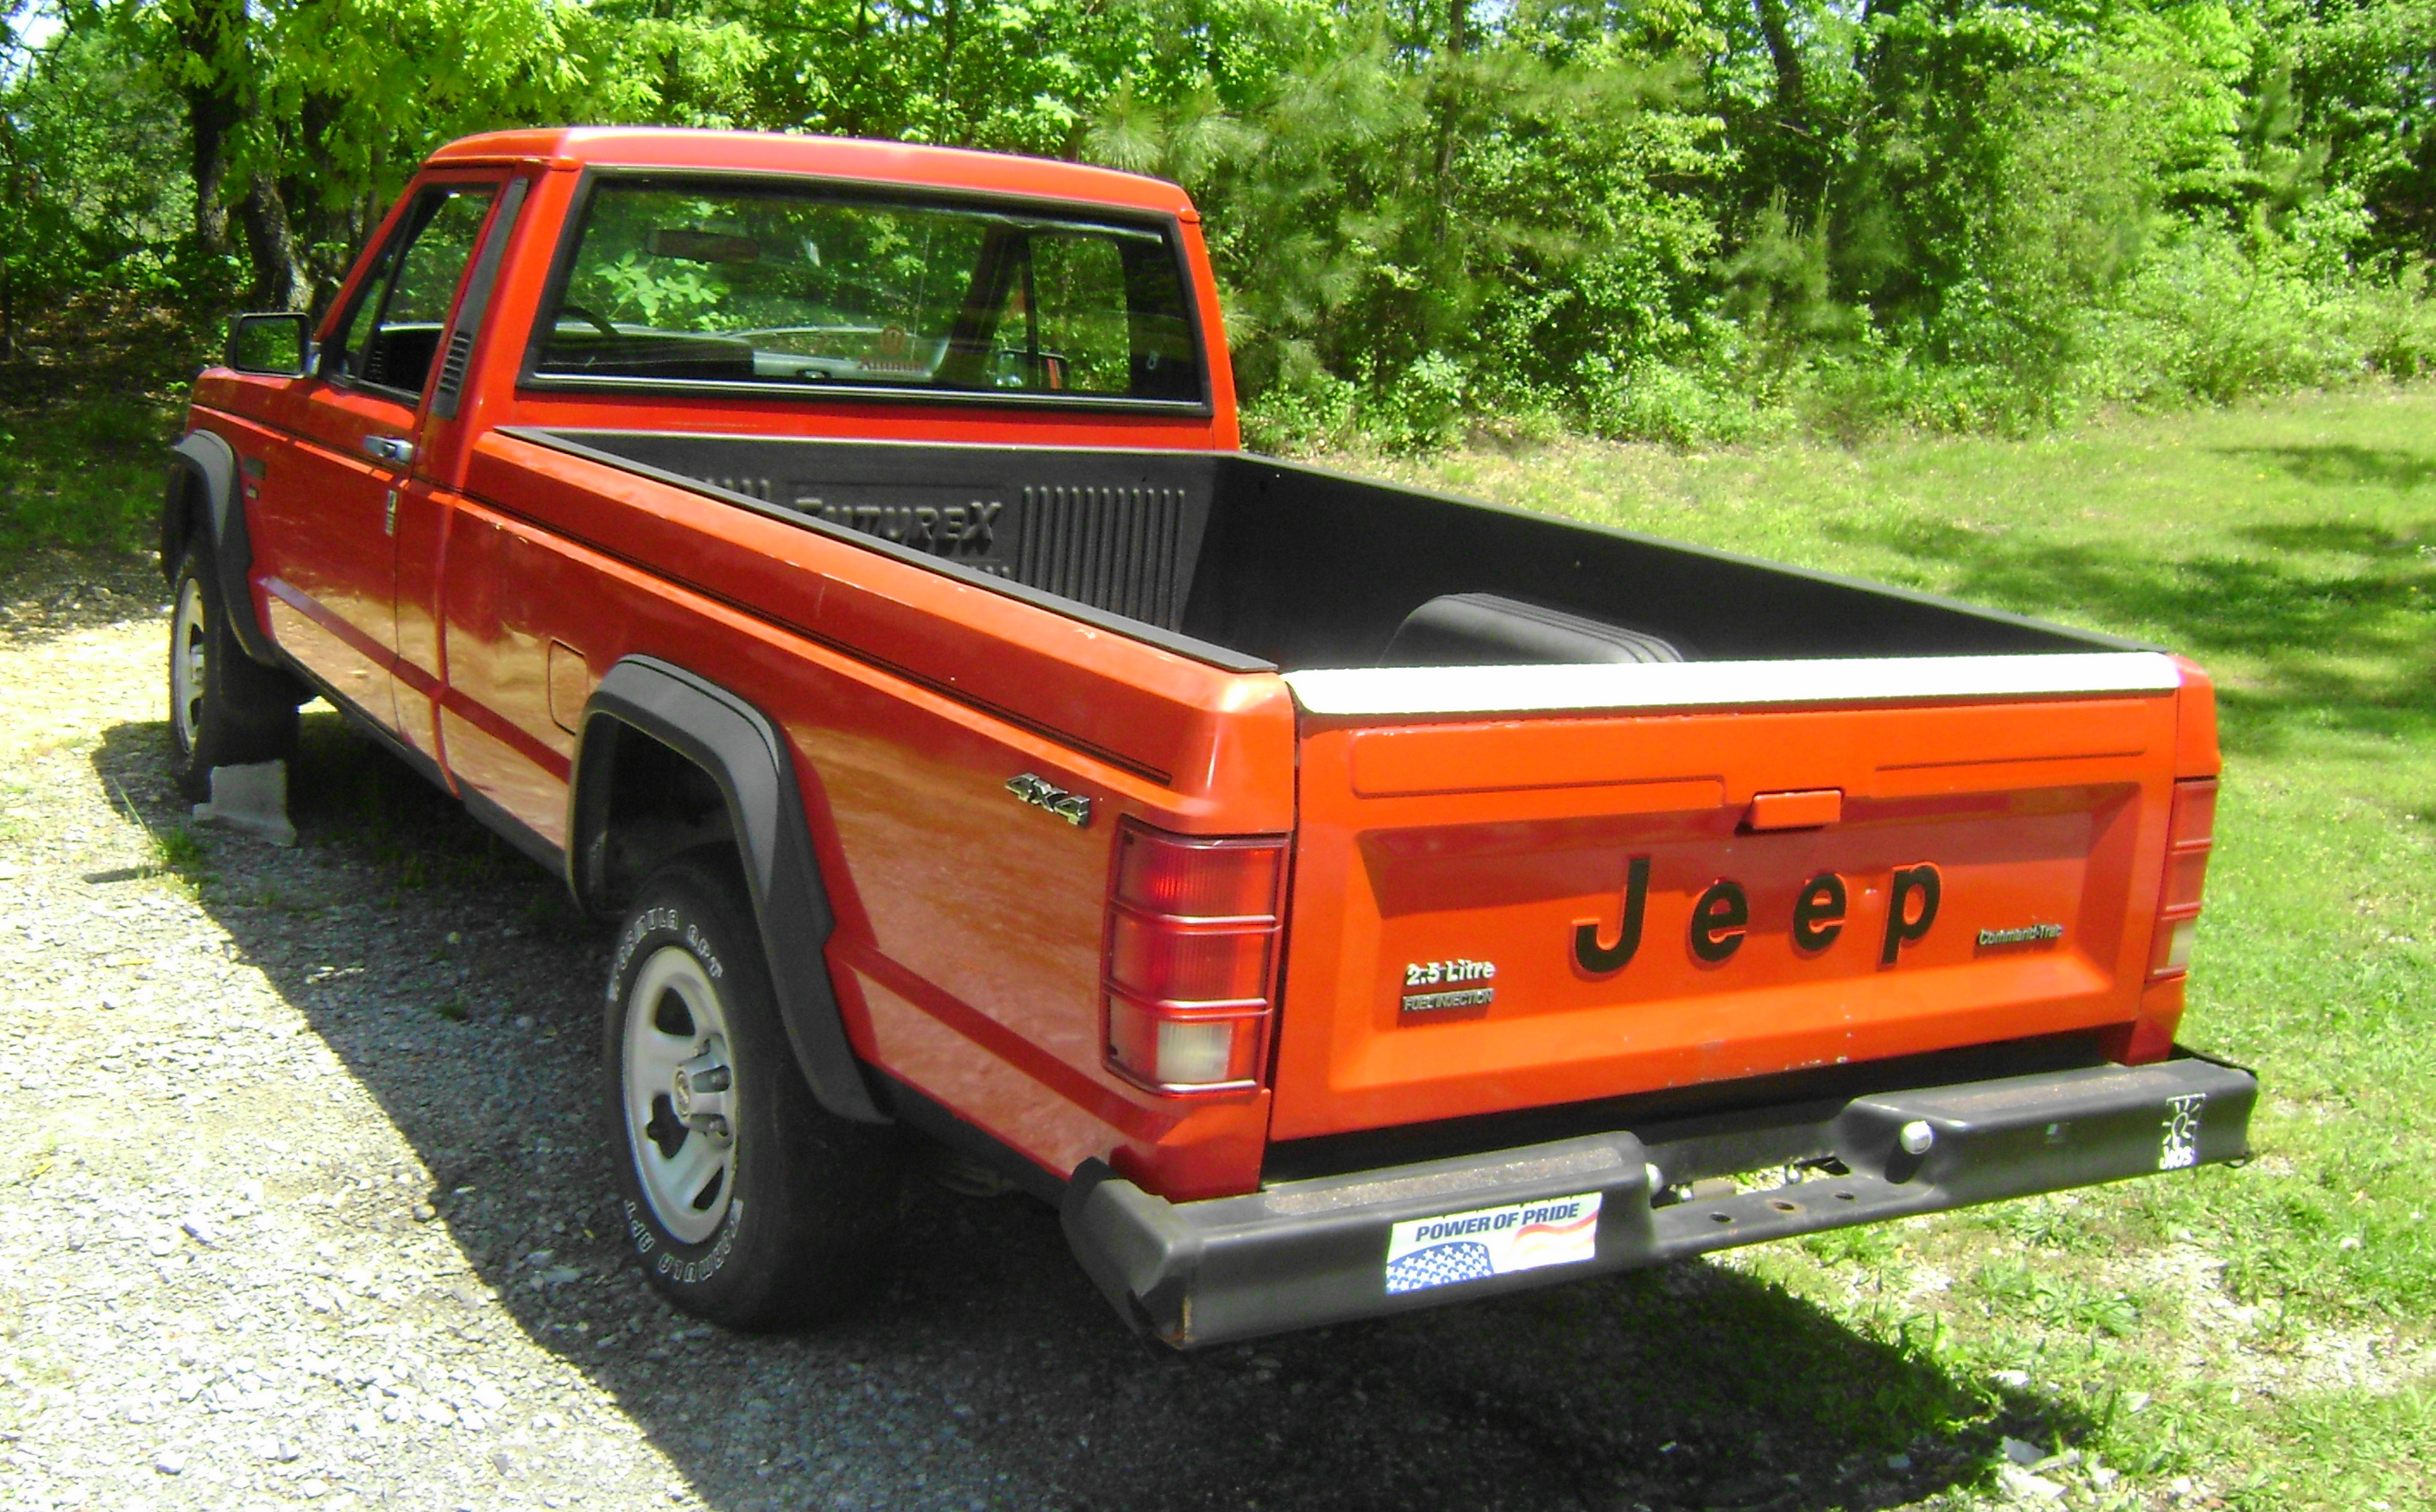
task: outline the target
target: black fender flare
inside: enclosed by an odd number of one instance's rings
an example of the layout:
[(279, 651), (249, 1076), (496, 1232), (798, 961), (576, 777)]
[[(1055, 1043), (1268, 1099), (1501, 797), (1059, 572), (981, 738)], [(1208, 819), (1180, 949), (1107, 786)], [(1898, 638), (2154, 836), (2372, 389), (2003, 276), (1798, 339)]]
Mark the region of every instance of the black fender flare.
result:
[(229, 625), (240, 649), (249, 658), (267, 667), (284, 667), (275, 647), (263, 631), (253, 611), (250, 582), (251, 547), (241, 492), (239, 461), (229, 442), (207, 429), (192, 429), (171, 447), (161, 529), (162, 567), (165, 575), (175, 574), (188, 536), (187, 506), (191, 491), (198, 491), (204, 503), (204, 527), (209, 530), (218, 584)]
[(569, 793), (566, 862), (569, 886), (586, 909), (600, 909), (605, 886), (597, 860), (606, 827), (618, 724), (659, 740), (707, 773), (722, 794), (750, 893), (782, 1022), (806, 1079), (824, 1108), (842, 1118), (869, 1124), (893, 1122), (880, 1106), (848, 1040), (822, 950), (835, 923), (819, 871), (790, 747), (771, 721), (749, 703), (701, 677), (651, 656), (628, 656), (612, 667), (587, 701)]

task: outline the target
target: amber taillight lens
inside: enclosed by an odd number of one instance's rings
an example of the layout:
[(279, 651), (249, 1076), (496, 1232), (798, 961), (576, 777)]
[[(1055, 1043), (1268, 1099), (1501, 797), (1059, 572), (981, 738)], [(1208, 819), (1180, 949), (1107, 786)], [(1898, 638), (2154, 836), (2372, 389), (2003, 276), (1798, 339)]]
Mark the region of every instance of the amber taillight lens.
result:
[(1282, 837), (1206, 838), (1170, 834), (1127, 818), (1118, 834), (1104, 971), (1107, 1061), (1118, 1073), (1153, 1090), (1174, 1094), (1244, 1089), (1258, 1085), (1262, 1073), (1274, 990), (1285, 857)]
[(2187, 972), (2201, 906), (2205, 874), (2213, 842), (2213, 825), (2218, 786), (2215, 778), (2177, 782), (2169, 816), (2167, 849), (2149, 974), (2151, 981), (2175, 977)]

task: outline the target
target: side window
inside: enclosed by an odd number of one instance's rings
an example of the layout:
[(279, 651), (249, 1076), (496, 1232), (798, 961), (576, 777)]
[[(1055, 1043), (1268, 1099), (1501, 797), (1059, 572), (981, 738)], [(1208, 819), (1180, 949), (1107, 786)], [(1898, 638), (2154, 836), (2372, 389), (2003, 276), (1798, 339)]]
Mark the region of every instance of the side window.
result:
[(351, 379), (362, 379), (361, 357), (371, 345), (370, 339), (379, 307), (394, 269), (397, 240), (393, 237), (363, 280), (355, 304), (342, 325), (340, 350), (330, 358), (334, 374)]
[(428, 188), (419, 197), (358, 293), (357, 302), (343, 323), (343, 348), (336, 358), (336, 372), (347, 379), (420, 397), (450, 308), (470, 260), (495, 190), (484, 184)]

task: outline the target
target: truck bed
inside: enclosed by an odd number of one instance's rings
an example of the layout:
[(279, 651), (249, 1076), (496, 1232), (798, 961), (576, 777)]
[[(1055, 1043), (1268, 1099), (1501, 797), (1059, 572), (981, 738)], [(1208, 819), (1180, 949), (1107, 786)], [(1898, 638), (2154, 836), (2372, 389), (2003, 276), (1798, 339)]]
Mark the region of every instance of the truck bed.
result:
[[(1293, 888), (1269, 1138), (1288, 1142), (1765, 1078), (1786, 1072), (2060, 1034), (2090, 1055), (2098, 1034), (2138, 1014), (2154, 880), (2163, 852), (2182, 673), (2156, 651), (1912, 593), (1241, 454), (901, 444), (599, 431), (529, 431), (522, 438), (653, 477), (1233, 669), (1282, 671), (1298, 705)], [(1435, 967), (1485, 974), (1448, 992), (1411, 984)], [(1823, 818), (1768, 817), (1761, 802), (1827, 802)], [(1802, 907), (1851, 921), (1811, 935), (1793, 927)], [(1703, 954), (1698, 909), (1734, 913)], [(1922, 912), (1916, 940), (1888, 916)]]
[(1397, 634), (1416, 609), (1448, 595), (1487, 595), (1563, 612), (1659, 640), (1684, 661), (1760, 661), (2048, 654), (2145, 649), (2111, 636), (2062, 628), (1925, 595), (1245, 454), (922, 444), (628, 431), (517, 428), (512, 434), (700, 491), (1025, 598), (1224, 668), (1295, 671), (1408, 665)]

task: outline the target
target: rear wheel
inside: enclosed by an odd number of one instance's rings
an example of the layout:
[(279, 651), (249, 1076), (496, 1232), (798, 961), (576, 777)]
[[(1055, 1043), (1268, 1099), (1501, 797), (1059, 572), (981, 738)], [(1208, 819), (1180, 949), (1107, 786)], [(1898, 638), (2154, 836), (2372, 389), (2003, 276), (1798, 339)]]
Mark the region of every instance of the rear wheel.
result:
[(176, 575), (167, 670), (173, 773), (180, 787), (193, 799), (208, 798), (211, 769), (284, 758), (293, 750), (304, 691), (287, 673), (253, 663), (236, 644), (219, 591), (209, 545), (199, 540), (188, 547)]
[(605, 1008), (602, 1063), (618, 1189), (628, 1238), (652, 1285), (684, 1310), (731, 1328), (759, 1330), (810, 1321), (843, 1309), (869, 1286), (895, 1214), (902, 1156), (892, 1132), (838, 1119), (819, 1105), (798, 1069), (774, 1001), (752, 912), (722, 854), (700, 853), (670, 864), (646, 884), (620, 930)]

